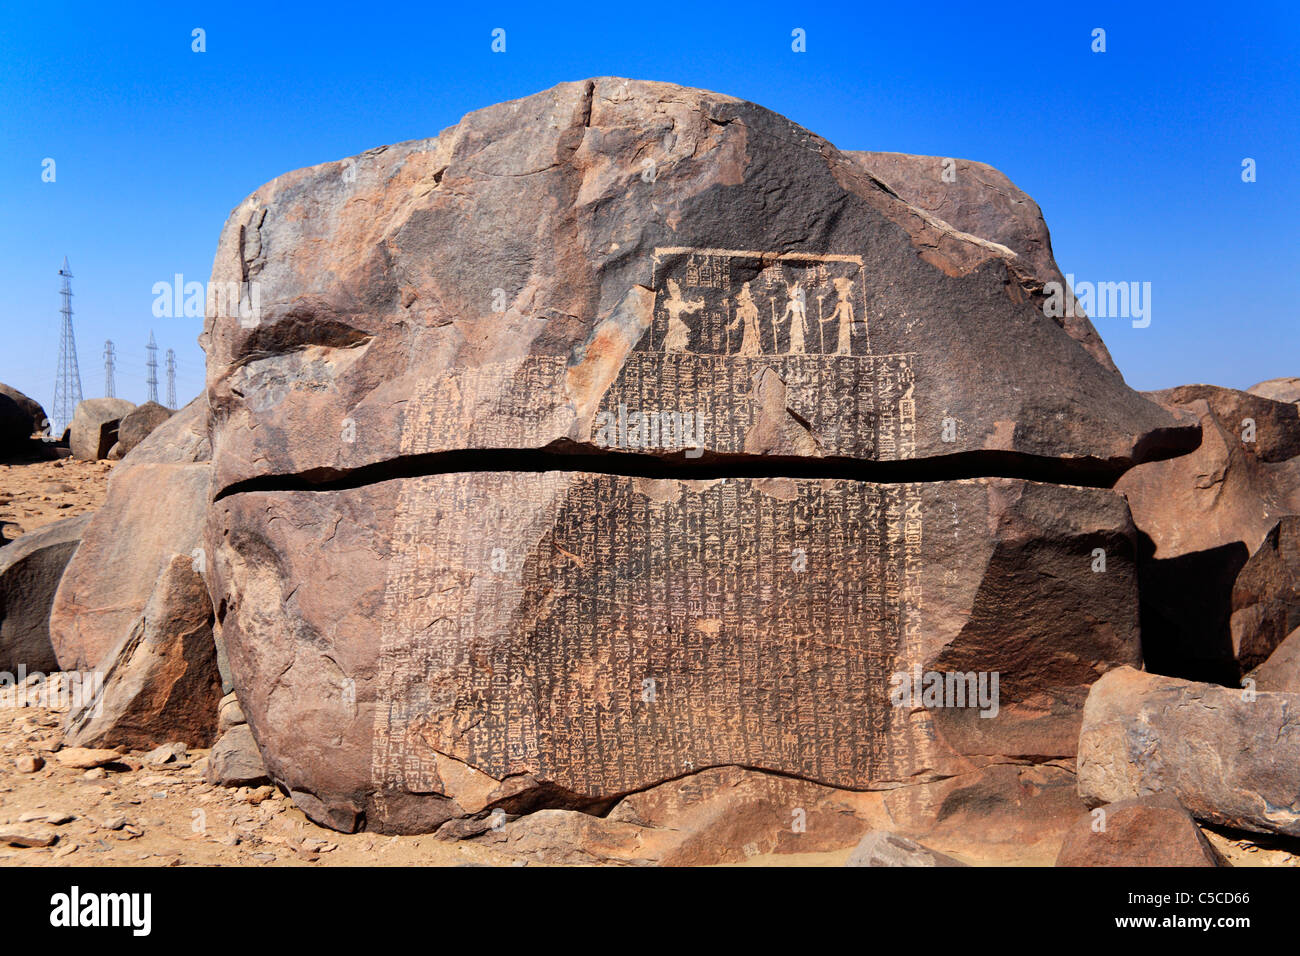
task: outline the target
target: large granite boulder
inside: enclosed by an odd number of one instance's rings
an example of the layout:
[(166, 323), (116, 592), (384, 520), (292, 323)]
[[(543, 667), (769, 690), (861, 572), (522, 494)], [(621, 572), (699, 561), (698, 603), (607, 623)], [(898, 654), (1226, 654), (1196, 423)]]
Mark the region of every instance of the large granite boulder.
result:
[(137, 406), (125, 399), (112, 398), (85, 399), (77, 405), (70, 427), (70, 446), (73, 457), (93, 461), (107, 458), (110, 451), (117, 442), (120, 422)]
[(62, 578), (50, 616), (50, 635), (60, 663), (66, 670), (94, 667), (134, 629), (165, 568), (178, 553), (193, 561), (200, 572), (206, 570), (206, 557), (200, 549), (200, 533), (210, 495), (210, 445), (206, 435), (206, 404), (201, 397), (164, 423), (113, 470), (105, 502), (86, 527), (82, 544)]
[(219, 295), (205, 325), (215, 482), (206, 537), (210, 588), (238, 697), (269, 772), (313, 819), (338, 827), (420, 832), (484, 810), (589, 809), (710, 765), (735, 764), (845, 789), (920, 784), (1010, 761), (1071, 760), (1088, 686), (1113, 665), (1139, 663), (1134, 530), (1123, 498), (1103, 488), (1131, 465), (1194, 448), (1199, 427), (1126, 388), (1088, 324), (1045, 315), (1046, 237), (1023, 253), (953, 225), (815, 135), (751, 103), (668, 85), (598, 78), (473, 113), (442, 135), (287, 174), (258, 190), (230, 215), (211, 276)]
[(0, 672), (16, 673), (21, 665), (29, 672), (58, 670), (58, 664), (50, 638), (49, 619), (57, 588), (67, 565), (76, 550), (91, 516), (87, 514), (61, 520), (33, 530), (0, 550)]
[(1080, 795), (1091, 804), (1113, 803), (1161, 792), (1173, 794), (1199, 820), (1251, 831), (1300, 836), (1300, 695), (1228, 688), (1117, 668), (1095, 683), (1087, 700), (1079, 744), (1078, 781)]

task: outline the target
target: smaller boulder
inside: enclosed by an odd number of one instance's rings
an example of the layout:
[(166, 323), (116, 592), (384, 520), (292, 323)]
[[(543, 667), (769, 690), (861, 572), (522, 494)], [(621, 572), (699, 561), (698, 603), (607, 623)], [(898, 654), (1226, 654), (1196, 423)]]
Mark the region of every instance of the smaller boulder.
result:
[(1122, 667), (1109, 671), (1091, 687), (1084, 709), (1078, 752), (1078, 794), (1090, 807), (1169, 791), (1200, 821), (1256, 832), (1300, 835), (1300, 695), (1276, 692), (1263, 693), (1171, 678)]
[(1230, 625), (1233, 652), (1243, 672), (1262, 664), (1293, 630), (1300, 628), (1300, 516), (1288, 516), (1281, 519), (1268, 534), (1260, 547), (1247, 561), (1239, 573), (1233, 586)]
[(104, 660), (104, 680), (98, 694), (70, 714), (65, 735), (67, 744), (88, 747), (118, 746), (145, 749), (182, 739), (206, 747), (216, 736), (220, 683), (212, 637), (213, 611), (204, 583), (188, 556), (176, 554), (163, 570), (142, 616)]
[(954, 858), (933, 850), (904, 836), (881, 830), (869, 832), (864, 836), (850, 855), (845, 865), (851, 867), (961, 867), (967, 865)]
[(73, 456), (83, 460), (98, 460), (107, 458), (109, 452), (119, 439), (119, 427), (121, 422), (136, 406), (127, 400), (115, 398), (86, 399), (78, 404), (70, 429), (70, 447)]
[(1208, 867), (1227, 865), (1225, 861), (1208, 841), (1190, 814), (1173, 794), (1157, 793), (1147, 796), (1115, 802), (1080, 816), (1067, 834), (1055, 864), (1059, 867), (1097, 867), (1120, 866), (1151, 867), (1181, 866)]
[(250, 727), (246, 724), (240, 724), (230, 729), (213, 745), (208, 766), (208, 783), (226, 787), (256, 786), (270, 782), (260, 753)]
[(1264, 398), (1280, 402), (1300, 403), (1300, 377), (1283, 377), (1260, 382), (1248, 389), (1248, 393)]
[(222, 734), (234, 727), (247, 723), (237, 696), (233, 693), (229, 693), (220, 700), (218, 712), (218, 732)]
[(1300, 693), (1300, 627), (1298, 627), (1276, 648), (1266, 661), (1248, 673), (1246, 677), (1254, 681), (1256, 691), (1271, 692)]
[(49, 619), (55, 595), (66, 566), (79, 545), (83, 533), (92, 516), (85, 514), (43, 526), (23, 536), (0, 550), (0, 671), (16, 672), (21, 664), (29, 671), (49, 672), (59, 668), (50, 636)]
[(124, 457), (158, 427), (169, 419), (175, 413), (156, 402), (150, 401), (135, 408), (121, 420), (118, 430), (118, 443), (115, 447), (119, 458)]
[(45, 412), (40, 404), (17, 390), (0, 383), (0, 454), (7, 452), (27, 442), (48, 425)]

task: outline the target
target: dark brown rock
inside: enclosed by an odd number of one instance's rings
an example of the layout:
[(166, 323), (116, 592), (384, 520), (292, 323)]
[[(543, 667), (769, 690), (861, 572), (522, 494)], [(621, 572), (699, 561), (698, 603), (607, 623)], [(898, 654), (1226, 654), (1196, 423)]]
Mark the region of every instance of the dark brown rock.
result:
[(1148, 674), (1119, 667), (1094, 684), (1086, 705), (1079, 745), (1078, 780), (1080, 795), (1091, 804), (1112, 803), (1164, 791), (1173, 794), (1198, 820), (1259, 832), (1300, 836), (1300, 695), (1245, 691)]
[(1235, 580), (1232, 595), (1232, 615), (1230, 620), (1233, 654), (1243, 671), (1263, 663), (1294, 629), (1300, 628), (1300, 515), (1282, 518), (1242, 568)]
[(118, 442), (118, 431), (121, 420), (135, 408), (134, 404), (124, 399), (112, 398), (86, 399), (78, 404), (70, 428), (70, 446), (73, 456), (85, 460), (98, 460), (107, 458), (110, 450)]
[(92, 516), (87, 514), (55, 522), (32, 531), (0, 550), (0, 671), (15, 673), (21, 665), (28, 671), (50, 672), (59, 668), (50, 637), (49, 619), (57, 588), (67, 565), (73, 555)]
[(0, 455), (21, 449), (34, 436), (48, 427), (45, 412), (39, 403), (13, 388), (0, 383)]
[[(883, 152), (851, 151), (845, 154), (856, 159), (906, 202), (933, 215), (962, 231), (1006, 247), (1017, 255), (1021, 267), (1041, 290), (1048, 282), (1060, 282), (1070, 298), (1074, 299), (1054, 259), (1049, 230), (1037, 203), (1001, 172), (986, 164), (967, 160)], [(1060, 322), (1067, 333), (1080, 342), (1099, 364), (1119, 374), (1105, 345), (1076, 300)]]
[(1210, 867), (1227, 865), (1176, 797), (1168, 793), (1155, 794), (1111, 803), (1080, 816), (1068, 834), (1056, 862), (1056, 866), (1079, 867), (1133, 866), (1138, 867)]
[(180, 739), (203, 748), (216, 738), (220, 684), (212, 633), (213, 614), (204, 582), (194, 569), (190, 556), (177, 555), (165, 566), (142, 617), (104, 659), (102, 691), (80, 709), (70, 713), (64, 739), (71, 746), (147, 749)]
[(1266, 661), (1252, 670), (1247, 676), (1255, 682), (1254, 686), (1257, 691), (1279, 691), (1291, 693), (1300, 693), (1300, 628), (1297, 628), (1276, 648)]
[(86, 528), (82, 544), (66, 570), (50, 615), (51, 642), (64, 670), (93, 667), (133, 630), (153, 592), (160, 575), (178, 553), (203, 570), (208, 560), (200, 548), (200, 531), (210, 494), (210, 447), (204, 434), (206, 408), (200, 398), (157, 429), (111, 474), (106, 501)]
[(175, 412), (153, 401), (138, 406), (122, 419), (118, 429), (119, 457), (125, 457), (157, 428), (169, 419)]
[[(1065, 324), (1043, 314), (1049, 255), (1034, 213), (1010, 232), (1043, 239), (1021, 253), (947, 223), (820, 138), (751, 103), (664, 85), (600, 78), (479, 111), (439, 136), (284, 175), (251, 195), (225, 224), (212, 281), (233, 293), (205, 321), (215, 480), (207, 534), (211, 592), (236, 691), (269, 773), (311, 818), (340, 828), (419, 832), (486, 811), (593, 810), (701, 767), (730, 763), (843, 789), (914, 786), (1000, 764), (1073, 758), (1086, 689), (1108, 667), (1139, 662), (1132, 521), (1117, 494), (1031, 481), (1107, 484), (1132, 464), (1191, 448), (1198, 428), (1124, 386), (1086, 320)], [(912, 671), (1000, 679), (997, 711), (891, 701), (891, 679)], [(1018, 478), (948, 480), (993, 472)]]

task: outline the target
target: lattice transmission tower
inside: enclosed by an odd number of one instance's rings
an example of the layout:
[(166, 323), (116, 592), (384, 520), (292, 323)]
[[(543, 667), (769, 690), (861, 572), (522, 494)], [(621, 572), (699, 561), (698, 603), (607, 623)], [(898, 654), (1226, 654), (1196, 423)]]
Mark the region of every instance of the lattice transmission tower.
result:
[(77, 406), (82, 400), (82, 392), (72, 319), (70, 280), (72, 276), (66, 255), (59, 274), (62, 278), (61, 293), (62, 304), (60, 309), (62, 321), (58, 363), (52, 408), (54, 419), (51, 435), (60, 435), (71, 422)]
[(176, 363), (174, 349), (168, 349), (166, 355), (167, 395), (167, 407), (174, 410), (177, 404), (176, 391)]
[(104, 397), (115, 397), (115, 348), (112, 340), (106, 340), (104, 348), (105, 378)]
[(147, 381), (148, 393), (147, 401), (158, 402), (158, 387), (157, 370), (158, 366), (157, 355), (157, 346), (151, 329), (149, 342), (147, 346), (148, 360), (147, 359), (148, 375)]

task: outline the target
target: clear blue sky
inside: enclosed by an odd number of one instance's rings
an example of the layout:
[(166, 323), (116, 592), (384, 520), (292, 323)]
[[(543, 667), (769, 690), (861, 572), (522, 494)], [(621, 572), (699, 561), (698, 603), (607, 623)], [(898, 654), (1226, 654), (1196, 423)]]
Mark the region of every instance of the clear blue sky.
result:
[[(1052, 232), (1057, 261), (1080, 280), (1152, 282), (1152, 324), (1137, 330), (1125, 319), (1098, 319), (1098, 327), (1130, 384), (1146, 389), (1200, 381), (1246, 388), (1257, 380), (1300, 373), (1300, 21), (1296, 3), (1181, 4), (1146, 12), (1140, 4), (1039, 4), (848, 3), (843, 5), (671, 3), (550, 4), (320, 3), (308, 5), (9, 3), (0, 23), (0, 277), (5, 291), (0, 348), (0, 379), (51, 405), (58, 344), (58, 267), (67, 254), (74, 275), (75, 323), (85, 397), (103, 394), (103, 341), (118, 345), (117, 394), (143, 400), (147, 335), (177, 352), (182, 403), (203, 385), (198, 319), (152, 317), (153, 284), (179, 274), (206, 282), (222, 222), (245, 195), (280, 173), (389, 143), (434, 135), (470, 110), (585, 77), (605, 74), (676, 82), (742, 97), (776, 110), (846, 149), (886, 150), (977, 159), (1000, 168), (1041, 204)], [(491, 53), (491, 30), (507, 30), (507, 53)], [(1242, 158), (1257, 160), (1258, 182), (1241, 182)], [(1107, 30), (1107, 52), (1091, 52), (1091, 30)], [(806, 30), (807, 53), (791, 52), (791, 30)], [(206, 30), (206, 53), (190, 51), (194, 27)], [(43, 159), (56, 160), (56, 182), (41, 182)]]

